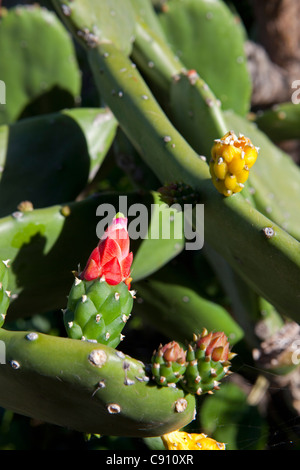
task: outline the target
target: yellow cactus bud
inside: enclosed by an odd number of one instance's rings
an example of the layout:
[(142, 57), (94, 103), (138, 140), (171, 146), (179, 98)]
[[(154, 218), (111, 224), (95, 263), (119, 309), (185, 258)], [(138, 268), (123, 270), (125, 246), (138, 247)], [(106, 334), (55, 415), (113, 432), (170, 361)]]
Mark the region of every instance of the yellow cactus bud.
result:
[(224, 179), (226, 175), (228, 172), (228, 168), (227, 164), (223, 161), (222, 157), (220, 157), (217, 162), (214, 163), (214, 172), (217, 178), (222, 179)]
[(224, 135), (221, 139), (216, 139), (211, 151), (212, 158), (210, 162), (210, 171), (213, 183), (219, 192), (225, 196), (229, 196), (242, 190), (249, 175), (249, 170), (254, 164), (258, 155), (258, 148), (253, 145), (250, 139), (242, 135), (236, 136), (232, 130)]
[(235, 175), (236, 177), (237, 182), (240, 183), (244, 184), (247, 180), (249, 175), (249, 170), (247, 166), (245, 166), (241, 172), (239, 172)]
[(161, 436), (164, 445), (167, 450), (225, 450), (225, 444), (218, 442), (204, 434), (188, 433), (179, 431), (175, 431)]
[(226, 174), (224, 182), (226, 189), (233, 191), (234, 191), (235, 188), (237, 184), (237, 179), (235, 175), (227, 173), (227, 176)]
[(258, 154), (257, 149), (253, 147), (246, 150), (245, 155), (245, 162), (248, 168), (251, 168), (254, 164), (256, 161)]
[(226, 162), (228, 164), (232, 162), (232, 160), (241, 154), (242, 153), (232, 146), (227, 146), (229, 147), (224, 149), (224, 145), (221, 144), (221, 154)]

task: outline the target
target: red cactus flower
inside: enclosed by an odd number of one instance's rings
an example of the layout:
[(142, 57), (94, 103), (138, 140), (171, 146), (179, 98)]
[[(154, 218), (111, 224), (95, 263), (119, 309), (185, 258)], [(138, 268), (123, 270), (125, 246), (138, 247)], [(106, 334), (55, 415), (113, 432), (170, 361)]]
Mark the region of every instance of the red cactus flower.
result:
[(131, 280), (130, 275), (130, 271), (133, 258), (133, 253), (129, 251), (130, 242), (127, 227), (127, 219), (123, 215), (119, 213), (114, 218), (111, 224), (107, 229), (101, 239), (98, 245), (92, 252), (80, 277), (85, 280), (90, 281), (104, 276), (106, 282), (111, 285), (116, 285), (123, 281), (130, 287)]

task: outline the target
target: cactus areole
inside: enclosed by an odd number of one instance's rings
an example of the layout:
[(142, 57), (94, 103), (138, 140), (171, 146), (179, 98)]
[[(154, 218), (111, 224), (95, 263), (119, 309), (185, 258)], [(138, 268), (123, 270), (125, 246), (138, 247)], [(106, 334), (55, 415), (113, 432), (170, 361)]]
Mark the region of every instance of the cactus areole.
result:
[(111, 225), (107, 228), (98, 245), (92, 252), (84, 269), (80, 276), (82, 280), (90, 281), (104, 276), (105, 281), (111, 285), (116, 285), (124, 281), (129, 289), (131, 284), (130, 271), (133, 258), (133, 254), (129, 250), (130, 241), (127, 229), (127, 219), (119, 212), (114, 218)]

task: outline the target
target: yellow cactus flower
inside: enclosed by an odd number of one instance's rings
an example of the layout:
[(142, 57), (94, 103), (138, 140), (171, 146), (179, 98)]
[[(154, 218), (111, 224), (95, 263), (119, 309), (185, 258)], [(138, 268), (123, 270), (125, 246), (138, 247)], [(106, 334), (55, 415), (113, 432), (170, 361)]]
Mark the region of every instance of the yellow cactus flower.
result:
[(220, 139), (216, 139), (212, 148), (211, 153), (212, 158), (210, 162), (210, 171), (213, 183), (219, 192), (225, 196), (229, 196), (240, 191), (244, 188), (244, 184), (248, 178), (250, 169), (254, 164), (257, 158), (259, 149), (253, 145), (250, 139), (241, 134), (237, 137), (233, 131), (229, 131)]
[(167, 450), (225, 450), (225, 444), (218, 442), (204, 434), (190, 433), (179, 431), (175, 431), (161, 436), (164, 445)]

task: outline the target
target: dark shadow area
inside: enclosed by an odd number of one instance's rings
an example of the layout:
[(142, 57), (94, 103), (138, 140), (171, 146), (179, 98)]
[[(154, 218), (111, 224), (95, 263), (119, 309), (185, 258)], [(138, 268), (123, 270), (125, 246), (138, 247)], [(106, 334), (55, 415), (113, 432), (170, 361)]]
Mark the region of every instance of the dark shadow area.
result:
[(23, 120), (9, 126), (9, 134), (6, 152), (6, 161), (0, 184), (0, 218), (16, 211), (19, 203), (25, 200), (30, 200), (35, 208), (46, 207), (75, 199), (85, 186), (88, 180), (90, 165), (90, 160), (86, 138), (80, 126), (70, 117), (59, 113)]
[(49, 90), (36, 98), (27, 105), (18, 118), (20, 120), (27, 118), (48, 114), (60, 111), (67, 108), (74, 108), (74, 96), (67, 91), (57, 86), (54, 86)]

